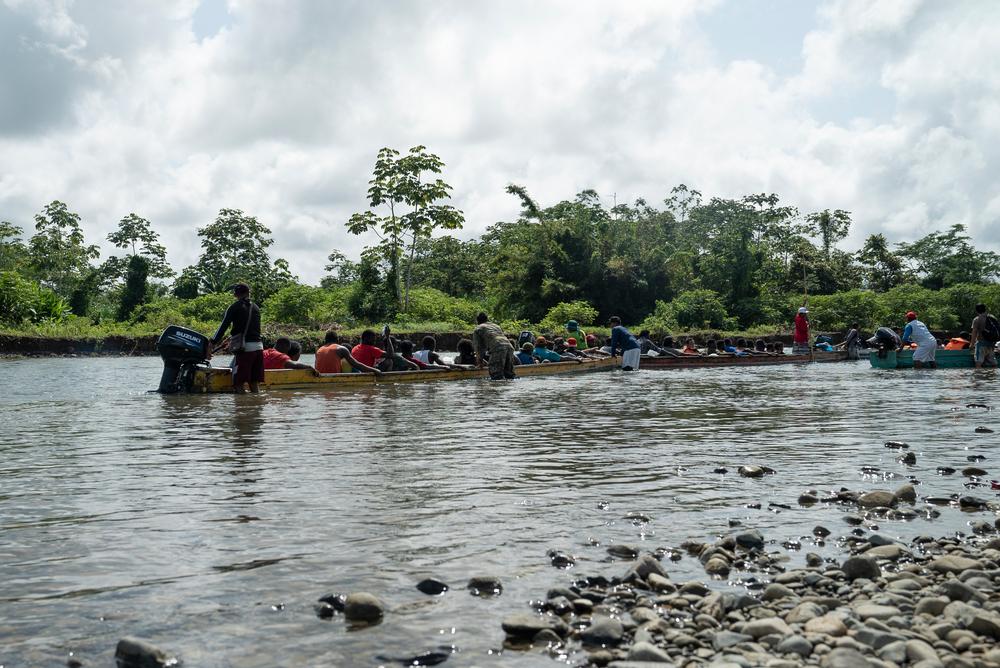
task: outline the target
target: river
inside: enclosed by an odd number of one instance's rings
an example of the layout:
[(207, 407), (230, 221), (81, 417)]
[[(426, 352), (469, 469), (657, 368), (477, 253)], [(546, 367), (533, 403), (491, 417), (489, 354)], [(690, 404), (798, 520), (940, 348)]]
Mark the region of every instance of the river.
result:
[[(0, 360), (0, 666), (65, 666), (71, 652), (88, 666), (112, 666), (115, 643), (125, 635), (143, 637), (180, 656), (189, 667), (368, 666), (442, 647), (455, 652), (444, 666), (558, 666), (545, 655), (504, 650), (500, 620), (581, 573), (622, 574), (628, 565), (608, 562), (607, 546), (618, 541), (652, 548), (731, 533), (730, 519), (761, 530), (769, 540), (801, 539), (802, 551), (790, 553), (794, 564), (809, 550), (839, 556), (834, 540), (819, 548), (812, 544), (811, 529), (819, 523), (846, 535), (842, 506), (797, 506), (802, 490), (897, 488), (911, 475), (920, 481), (918, 495), (969, 493), (994, 499), (990, 489), (965, 490), (962, 475), (938, 476), (937, 466), (965, 467), (970, 454), (984, 454), (988, 470), (996, 456), (997, 435), (973, 433), (979, 425), (1000, 429), (994, 412), (965, 405), (995, 403), (996, 373), (968, 370), (876, 371), (865, 362), (752, 368), (595, 373), (504, 382), (470, 381), (236, 396), (162, 396), (147, 392), (160, 378), (157, 358)], [(382, 625), (349, 631), (342, 618), (318, 619), (312, 605), (323, 593), (371, 591), (388, 605)], [(899, 538), (964, 531), (975, 516), (945, 507), (939, 519), (883, 522), (880, 533)], [(464, 589), (469, 576), (499, 575), (505, 591), (491, 600), (474, 597)], [(666, 563), (673, 580), (708, 579), (696, 558)], [(440, 597), (425, 596), (413, 586), (428, 574), (444, 579), (453, 589)], [(548, 549), (570, 552), (580, 559), (568, 573), (549, 565)], [(765, 464), (777, 472), (762, 479), (740, 478), (735, 469), (745, 463)], [(886, 440), (908, 441), (917, 465), (900, 465)], [(630, 510), (651, 516), (649, 524), (623, 519)], [(861, 465), (880, 467), (882, 474), (862, 475)]]

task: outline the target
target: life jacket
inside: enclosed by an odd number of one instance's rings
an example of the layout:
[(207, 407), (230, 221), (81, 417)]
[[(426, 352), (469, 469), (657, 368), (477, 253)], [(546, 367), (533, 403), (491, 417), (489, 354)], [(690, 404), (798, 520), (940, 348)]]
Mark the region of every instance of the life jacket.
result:
[(959, 337), (955, 337), (950, 339), (949, 341), (944, 347), (945, 350), (962, 350), (970, 348), (970, 341), (964, 339)]

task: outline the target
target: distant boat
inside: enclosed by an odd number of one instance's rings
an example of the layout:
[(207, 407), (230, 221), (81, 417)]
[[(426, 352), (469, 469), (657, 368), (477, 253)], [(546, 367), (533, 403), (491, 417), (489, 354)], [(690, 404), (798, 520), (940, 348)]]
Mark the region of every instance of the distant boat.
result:
[(677, 357), (666, 355), (661, 355), (654, 357), (643, 357), (639, 369), (667, 369), (764, 366), (786, 364), (797, 364), (817, 362), (832, 362), (847, 361), (847, 351), (837, 351), (831, 352), (817, 351), (813, 354), (758, 354), (747, 356), (737, 356), (731, 355), (709, 356), (684, 355)]
[[(868, 353), (872, 368), (887, 369), (893, 369), (914, 368), (913, 355), (913, 350), (887, 351), (878, 351), (874, 350)], [(974, 361), (972, 351), (968, 349), (964, 350), (950, 350), (938, 349), (935, 354), (937, 368), (969, 368), (974, 367)]]

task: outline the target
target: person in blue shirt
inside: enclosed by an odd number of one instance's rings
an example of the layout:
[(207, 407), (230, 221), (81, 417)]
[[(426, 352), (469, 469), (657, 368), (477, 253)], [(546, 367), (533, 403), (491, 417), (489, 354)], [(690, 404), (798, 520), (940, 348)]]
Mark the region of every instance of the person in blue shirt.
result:
[(543, 337), (538, 337), (536, 340), (533, 352), (534, 357), (543, 362), (558, 362), (563, 361), (563, 357), (558, 353), (549, 349), (547, 340)]
[(533, 356), (534, 346), (529, 342), (524, 342), (520, 350), (515, 355), (517, 363), (521, 365), (526, 365), (535, 364), (536, 362)]
[(617, 316), (612, 316), (609, 320), (611, 328), (610, 353), (612, 357), (616, 356), (618, 350), (622, 350), (622, 370), (638, 370), (641, 357), (641, 349), (635, 337), (621, 323), (621, 319)]

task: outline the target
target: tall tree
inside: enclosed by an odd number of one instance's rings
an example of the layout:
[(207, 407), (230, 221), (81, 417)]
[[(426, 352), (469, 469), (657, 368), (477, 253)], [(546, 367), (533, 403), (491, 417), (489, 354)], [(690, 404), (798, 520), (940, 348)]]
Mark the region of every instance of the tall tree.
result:
[(901, 257), (892, 251), (888, 246), (888, 242), (883, 234), (872, 234), (866, 240), (862, 248), (857, 252), (856, 256), (860, 265), (864, 285), (869, 289), (879, 292), (885, 292), (907, 281), (908, 274)]
[(256, 298), (262, 300), (286, 284), (295, 280), (289, 271), (287, 262), (279, 258), (272, 263), (267, 250), (272, 245), (271, 230), (252, 216), (245, 215), (241, 210), (223, 208), (214, 222), (197, 231), (201, 240), (202, 252), (195, 267), (204, 292), (212, 293), (225, 292), (233, 283), (244, 282), (250, 286)]
[(148, 289), (147, 280), (149, 275), (151, 262), (145, 256), (137, 254), (131, 254), (128, 259), (124, 285), (120, 296), (117, 320), (122, 321), (127, 320), (132, 314), (136, 307), (146, 302)]
[[(36, 233), (30, 239), (28, 248), (29, 258), (28, 263), (30, 273), (44, 285), (63, 297), (73, 300), (74, 292), (82, 286), (89, 291), (97, 291), (100, 281), (91, 277), (93, 270), (90, 261), (99, 258), (98, 246), (86, 244), (80, 224), (80, 216), (68, 210), (67, 205), (59, 201), (53, 201), (45, 207), (43, 212), (34, 216)], [(76, 307), (89, 302), (90, 296), (77, 295), (73, 312), (83, 315)]]
[(150, 222), (134, 213), (130, 213), (119, 221), (118, 230), (107, 235), (108, 240), (118, 248), (130, 251), (125, 258), (112, 257), (105, 262), (110, 274), (116, 277), (123, 277), (128, 270), (130, 257), (139, 255), (147, 259), (147, 275), (159, 278), (169, 278), (175, 273), (166, 261), (166, 249), (159, 241), (159, 235), (153, 230)]
[(22, 228), (6, 221), (0, 221), (0, 271), (18, 270), (23, 265), (28, 262), (28, 249), (21, 239), (23, 232)]
[[(428, 153), (425, 146), (415, 146), (404, 156), (394, 149), (384, 148), (378, 152), (368, 193), (369, 211), (353, 214), (347, 223), (348, 231), (357, 235), (373, 231), (381, 242), (377, 246), (388, 262), (386, 281), (393, 288), (399, 307), (405, 311), (408, 305), (408, 297), (413, 259), (418, 241), (430, 237), (435, 229), (460, 229), (464, 221), (464, 215), (453, 207), (435, 203), (448, 197), (452, 187), (439, 178), (427, 180), (425, 174), (440, 174), (445, 164), (436, 155)], [(400, 269), (404, 250), (409, 256), (404, 284)], [(388, 212), (383, 215), (375, 212), (384, 207)]]
[(938, 289), (960, 283), (978, 283), (995, 279), (1000, 273), (1000, 255), (991, 251), (978, 251), (972, 246), (970, 237), (965, 234), (965, 225), (957, 224), (951, 226), (947, 232), (934, 232), (912, 243), (897, 243), (900, 257), (910, 262), (911, 269), (919, 276), (924, 287)]
[(824, 210), (808, 214), (805, 219), (809, 227), (810, 236), (819, 237), (825, 258), (829, 259), (834, 245), (847, 236), (851, 223), (850, 212), (838, 209), (831, 212), (828, 208)]

